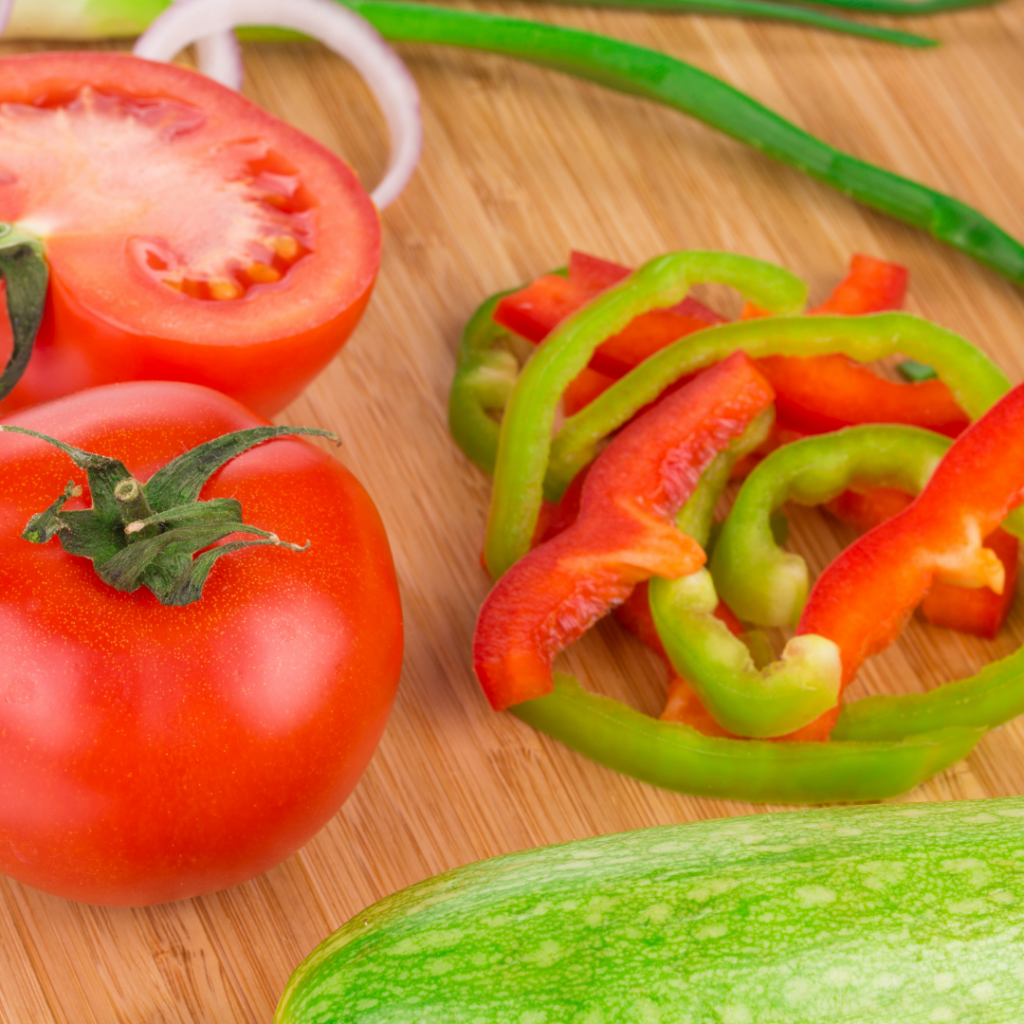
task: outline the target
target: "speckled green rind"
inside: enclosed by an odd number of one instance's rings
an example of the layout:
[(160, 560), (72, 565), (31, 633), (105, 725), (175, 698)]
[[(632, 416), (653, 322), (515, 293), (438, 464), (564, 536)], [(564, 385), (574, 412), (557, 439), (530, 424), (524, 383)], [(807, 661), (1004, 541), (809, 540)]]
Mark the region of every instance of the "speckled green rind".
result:
[(1003, 800), (819, 810), (663, 827), (511, 854), (453, 871), (391, 896), (357, 916), (316, 949), (291, 977), (274, 1024), (733, 1024), (1019, 1024), (1024, 1006), (1024, 797)]

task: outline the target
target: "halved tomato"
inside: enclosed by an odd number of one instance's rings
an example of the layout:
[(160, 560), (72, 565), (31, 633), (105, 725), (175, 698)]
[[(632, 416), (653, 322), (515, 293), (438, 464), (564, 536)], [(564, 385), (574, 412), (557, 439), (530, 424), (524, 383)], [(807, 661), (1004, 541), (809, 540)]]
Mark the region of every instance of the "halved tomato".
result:
[[(342, 346), (366, 306), (380, 260), (380, 227), (376, 208), (348, 165), (319, 144), (228, 89), (189, 70), (114, 53), (78, 52), (16, 56), (0, 60), (0, 226), (7, 223), (43, 241), (51, 284), (36, 349), (22, 380), (1, 407), (8, 410), (96, 385), (135, 379), (170, 379), (202, 384), (229, 394), (263, 415), (274, 414), (295, 398)], [(10, 352), (11, 336), (5, 315), (0, 333), (0, 360)]]

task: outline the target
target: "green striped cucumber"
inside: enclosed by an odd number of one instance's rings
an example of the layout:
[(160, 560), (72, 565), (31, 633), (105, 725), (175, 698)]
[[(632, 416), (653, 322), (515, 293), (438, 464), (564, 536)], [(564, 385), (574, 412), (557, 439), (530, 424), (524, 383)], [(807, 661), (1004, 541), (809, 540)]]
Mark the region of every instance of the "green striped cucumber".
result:
[(1019, 1023), (1024, 1020), (1024, 798), (950, 803), (879, 806), (792, 812), (655, 828), (511, 854), (451, 871), (388, 897), (351, 920), (314, 951), (294, 973), (278, 1007), (274, 1024), (806, 1024)]

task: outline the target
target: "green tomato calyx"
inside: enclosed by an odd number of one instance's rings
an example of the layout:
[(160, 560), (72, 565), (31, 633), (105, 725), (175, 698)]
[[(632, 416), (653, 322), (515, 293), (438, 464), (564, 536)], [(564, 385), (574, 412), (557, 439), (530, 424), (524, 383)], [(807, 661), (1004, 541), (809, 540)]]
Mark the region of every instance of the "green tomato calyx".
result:
[[(313, 428), (282, 426), (257, 427), (229, 433), (198, 446), (166, 464), (144, 484), (137, 481), (120, 460), (83, 451), (39, 432), (11, 425), (0, 425), (0, 430), (33, 436), (62, 450), (81, 469), (86, 469), (92, 504), (88, 509), (65, 510), (66, 501), (83, 493), (73, 479), (49, 508), (31, 517), (21, 537), (39, 545), (57, 537), (66, 553), (91, 559), (100, 578), (119, 591), (132, 592), (145, 585), (164, 605), (183, 606), (200, 599), (205, 581), (214, 563), (222, 556), (249, 546), (271, 545), (302, 553), (309, 548), (280, 540), (276, 534), (243, 522), (241, 504), (234, 498), (198, 499), (203, 486), (215, 471), (242, 452), (278, 436), (302, 434), (339, 438), (330, 432)], [(234, 533), (250, 534), (258, 539), (217, 543)]]

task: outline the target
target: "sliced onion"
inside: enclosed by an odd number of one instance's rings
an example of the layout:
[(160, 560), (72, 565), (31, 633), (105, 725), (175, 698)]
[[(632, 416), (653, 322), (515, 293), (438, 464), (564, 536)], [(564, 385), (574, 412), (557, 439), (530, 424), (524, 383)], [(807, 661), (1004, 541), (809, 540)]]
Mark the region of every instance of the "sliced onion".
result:
[[(204, 75), (235, 91), (241, 91), (244, 78), (244, 69), (241, 50), (235, 33), (231, 29), (198, 38), (195, 42), (199, 66)], [(177, 0), (177, 2), (187, 2), (187, 0)]]
[(14, 0), (0, 0), (0, 36), (4, 32), (10, 19), (14, 4)]
[(236, 91), (241, 89), (244, 73), (241, 50), (234, 32), (226, 31), (201, 37), (196, 42), (196, 49), (200, 68), (204, 74), (223, 85)]
[(406, 66), (367, 20), (333, 0), (180, 0), (158, 17), (136, 43), (134, 54), (148, 59), (166, 61), (197, 40), (221, 34), (241, 25), (277, 26), (300, 31), (317, 39), (354, 65), (375, 97), (387, 122), (392, 149), (386, 174), (370, 196), (381, 210), (397, 198), (414, 172), (422, 147), (422, 122), (418, 89)]

